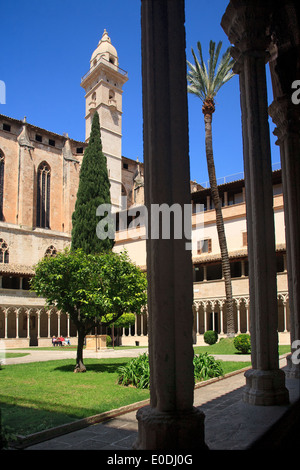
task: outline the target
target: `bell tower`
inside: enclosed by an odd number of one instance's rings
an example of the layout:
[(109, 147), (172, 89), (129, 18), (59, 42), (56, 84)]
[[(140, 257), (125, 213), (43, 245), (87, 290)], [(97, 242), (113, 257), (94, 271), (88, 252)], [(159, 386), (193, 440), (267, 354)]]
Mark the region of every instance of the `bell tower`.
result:
[(96, 110), (99, 114), (101, 135), (103, 151), (107, 158), (107, 162), (109, 177), (111, 185), (111, 200), (114, 211), (121, 209), (122, 161), (121, 145), (122, 141), (122, 88), (128, 79), (127, 72), (119, 68), (119, 62), (117, 52), (111, 41), (105, 29), (103, 35), (91, 57), (90, 62), (90, 69), (84, 76), (81, 81), (81, 86), (85, 89), (86, 111), (85, 117), (86, 123), (86, 142), (88, 142), (90, 134), (93, 115)]

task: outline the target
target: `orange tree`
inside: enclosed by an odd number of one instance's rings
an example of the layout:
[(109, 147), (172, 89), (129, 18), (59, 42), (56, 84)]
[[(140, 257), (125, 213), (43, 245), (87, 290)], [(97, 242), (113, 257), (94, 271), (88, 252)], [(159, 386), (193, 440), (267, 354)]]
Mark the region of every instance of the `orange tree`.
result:
[(98, 324), (108, 326), (115, 322), (125, 313), (134, 312), (140, 314), (147, 301), (147, 284), (146, 275), (134, 264), (130, 261), (126, 252), (119, 254), (111, 252), (106, 252), (98, 254), (87, 254), (81, 250), (66, 250), (53, 257), (46, 257), (39, 262), (35, 268), (35, 275), (31, 282), (31, 288), (40, 296), (45, 298), (49, 306), (55, 306), (59, 309), (69, 314), (78, 331), (78, 341), (75, 371), (82, 372), (86, 370), (83, 361), (83, 349), (85, 336)]

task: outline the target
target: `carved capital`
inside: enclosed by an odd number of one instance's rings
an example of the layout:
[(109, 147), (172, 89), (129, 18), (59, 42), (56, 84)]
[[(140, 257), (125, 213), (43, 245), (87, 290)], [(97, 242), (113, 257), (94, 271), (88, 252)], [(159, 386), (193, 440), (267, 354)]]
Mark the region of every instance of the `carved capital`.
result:
[(256, 54), (260, 53), (268, 56), (267, 48), (271, 40), (269, 29), (271, 13), (271, 2), (267, 0), (263, 2), (256, 0), (231, 0), (222, 18), (221, 25), (228, 37), (230, 42), (243, 54)]
[(288, 134), (295, 133), (300, 135), (300, 106), (292, 103), (290, 96), (284, 95), (274, 100), (268, 109), (270, 115), (276, 127), (273, 133), (277, 136), (278, 140), (276, 143), (279, 144), (286, 138)]

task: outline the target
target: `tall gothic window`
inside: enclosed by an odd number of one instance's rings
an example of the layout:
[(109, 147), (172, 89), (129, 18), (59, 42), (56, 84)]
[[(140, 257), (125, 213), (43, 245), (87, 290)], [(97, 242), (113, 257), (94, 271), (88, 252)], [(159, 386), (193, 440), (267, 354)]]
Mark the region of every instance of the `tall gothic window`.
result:
[(43, 162), (38, 166), (37, 177), (37, 224), (36, 222), (37, 227), (46, 228), (50, 228), (50, 181), (51, 173), (49, 165), (45, 162)]
[(7, 243), (2, 239), (0, 239), (0, 263), (9, 263), (9, 251)]
[(4, 219), (3, 209), (4, 189), (4, 165), (5, 161), (3, 152), (2, 152), (0, 148), (0, 221), (3, 221)]

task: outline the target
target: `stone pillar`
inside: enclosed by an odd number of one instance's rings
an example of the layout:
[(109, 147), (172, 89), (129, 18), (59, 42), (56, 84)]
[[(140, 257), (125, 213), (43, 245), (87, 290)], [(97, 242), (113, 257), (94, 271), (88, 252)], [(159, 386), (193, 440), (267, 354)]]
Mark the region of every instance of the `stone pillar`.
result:
[(71, 315), (67, 314), (67, 337), (70, 337), (70, 316)]
[(207, 330), (207, 303), (205, 302), (203, 303), (203, 307), (204, 323), (204, 334)]
[(27, 339), (30, 339), (30, 311), (28, 311), (27, 314)]
[(247, 329), (246, 333), (248, 334), (250, 333), (249, 328), (250, 321), (249, 320), (249, 299), (246, 299), (245, 303), (246, 313), (246, 321), (247, 327), (246, 327)]
[(19, 337), (19, 308), (16, 312), (16, 339), (20, 338)]
[(50, 338), (51, 334), (51, 311), (49, 311), (47, 312), (48, 320), (48, 338)]
[(291, 354), (288, 359), (288, 367), (287, 376), (291, 377), (300, 378), (300, 364), (293, 363), (291, 359), (294, 352), (297, 348), (296, 341), (300, 339), (300, 232), (300, 216), (299, 212), (300, 202), (299, 186), (300, 176), (300, 104), (294, 105), (290, 96), (283, 96), (275, 99), (269, 108), (269, 113), (277, 127), (273, 132), (278, 138), (277, 143), (280, 147), (285, 217), (286, 241), (286, 246), (287, 254), (286, 258), (288, 279), (290, 317), (291, 349)]
[(190, 185), (188, 144), (187, 93), (184, 19), (184, 1), (154, 0), (141, 0), (142, 26), (142, 67), (143, 89), (144, 145), (145, 186), (145, 200), (149, 216), (147, 248), (150, 382), (150, 406), (142, 408), (137, 413), (138, 425), (138, 438), (135, 448), (154, 450), (158, 449), (179, 450), (204, 448), (204, 414), (193, 406), (194, 383), (192, 334), (193, 322), (192, 304), (193, 298), (192, 266), (191, 251), (186, 249), (185, 233), (181, 238), (176, 239), (174, 235), (174, 224), (171, 223), (170, 239), (164, 239), (160, 225), (159, 236), (151, 239), (151, 230), (158, 227), (158, 221), (151, 219), (153, 204), (166, 204), (170, 207), (178, 203), (183, 211), (185, 204), (190, 205)]
[(240, 300), (238, 299), (236, 299), (237, 311), (237, 334), (240, 334), (241, 333), (241, 329), (240, 325), (241, 321), (240, 314), (241, 316), (240, 305)]
[(277, 305), (275, 238), (273, 204), (271, 155), (267, 107), (268, 108), (265, 65), (267, 59), (266, 52), (269, 41), (265, 33), (269, 24), (270, 8), (271, 2), (247, 1), (240, 2), (231, 0), (222, 19), (221, 24), (231, 43), (236, 46), (232, 52), (237, 61), (235, 70), (239, 75), (241, 99), (243, 144), (246, 198), (249, 270), (250, 318), (252, 369), (245, 372), (246, 384), (243, 398), (245, 402), (256, 405), (277, 405), (287, 403), (289, 399), (285, 383), (285, 376), (283, 371), (279, 369), (278, 342), (277, 326), (278, 322)]
[(5, 335), (4, 336), (6, 340), (8, 337), (7, 330), (8, 332), (8, 311), (9, 310), (5, 309), (4, 316), (4, 321), (5, 331)]
[(223, 326), (224, 324), (224, 312), (225, 302), (223, 301), (221, 301), (220, 306), (220, 334), (224, 335), (224, 328), (223, 330), (224, 326)]
[(41, 312), (40, 309), (37, 313), (37, 339), (41, 338), (40, 337), (40, 320)]

